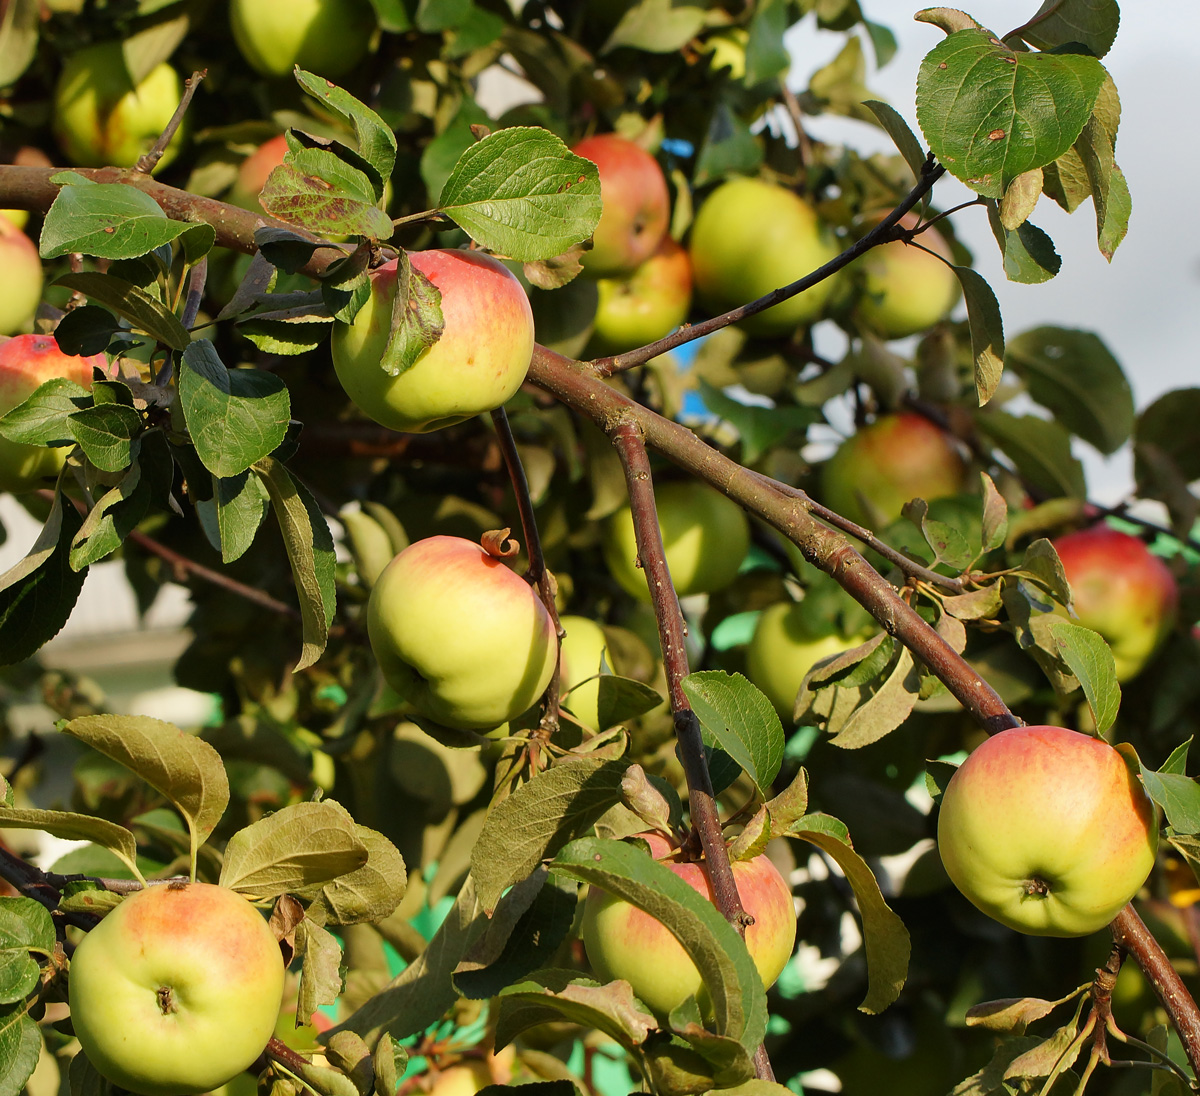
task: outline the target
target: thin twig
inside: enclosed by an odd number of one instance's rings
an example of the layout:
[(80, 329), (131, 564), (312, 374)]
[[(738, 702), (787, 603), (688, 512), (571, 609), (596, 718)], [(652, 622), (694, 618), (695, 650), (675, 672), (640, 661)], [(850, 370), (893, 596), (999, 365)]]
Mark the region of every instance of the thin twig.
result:
[(133, 170), (141, 174), (150, 175), (163, 156), (169, 143), (177, 131), (200, 83), (207, 75), (207, 69), (194, 72), (185, 82), (182, 95), (173, 115), (151, 149), (138, 160)]

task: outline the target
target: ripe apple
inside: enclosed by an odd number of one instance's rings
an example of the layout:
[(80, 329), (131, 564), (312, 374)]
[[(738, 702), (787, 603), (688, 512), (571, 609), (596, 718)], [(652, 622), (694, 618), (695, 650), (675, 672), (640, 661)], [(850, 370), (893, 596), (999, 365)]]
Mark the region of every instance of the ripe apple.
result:
[(861, 525), (885, 526), (900, 516), (903, 505), (917, 496), (927, 501), (957, 493), (964, 488), (966, 471), (963, 459), (950, 436), (922, 415), (906, 412), (882, 415), (844, 441), (823, 467), (821, 478), (821, 500), (828, 508)]
[(938, 847), (951, 882), (980, 910), (1009, 927), (1031, 935), (1080, 936), (1102, 929), (1139, 890), (1155, 862), (1158, 832), (1155, 808), (1121, 753), (1102, 740), (1055, 726), (1030, 726), (1001, 731), (977, 747), (953, 775), (943, 795), (938, 823)]
[(625, 277), (599, 279), (597, 283), (599, 298), (594, 320), (594, 347), (596, 352), (607, 354), (619, 353), (645, 345), (670, 333), (686, 319), (691, 303), (692, 277), (688, 252), (667, 235), (652, 256)]
[(248, 1067), (263, 1050), (274, 1031), (284, 986), (284, 966), (278, 943), (262, 914), (236, 892), (210, 884), (175, 882), (150, 886), (129, 896), (86, 935), (69, 963), (69, 1000), (73, 1028), (89, 1061), (111, 1082), (143, 1096), (176, 1096), (211, 1091)]
[(1074, 607), (1080, 624), (1099, 632), (1112, 648), (1118, 681), (1131, 679), (1142, 669), (1164, 639), (1173, 622), (1180, 596), (1174, 576), (1163, 560), (1152, 554), (1141, 539), (1102, 524), (1063, 536), (1053, 542), (1071, 587)]
[(746, 653), (747, 677), (767, 696), (786, 724), (792, 722), (797, 695), (804, 678), (818, 661), (858, 646), (865, 640), (863, 636), (847, 637), (829, 629), (816, 627), (801, 602), (781, 602), (768, 607), (760, 615)]
[[(949, 245), (936, 229), (930, 227), (915, 238), (918, 243), (944, 257), (947, 263), (913, 245), (897, 240), (874, 247), (856, 261), (855, 266), (862, 279), (862, 292), (856, 306), (856, 315), (867, 327), (886, 339), (896, 339), (923, 332), (948, 316), (961, 296), (958, 279), (948, 264), (954, 261)], [(903, 227), (912, 229), (920, 222), (915, 214), (909, 213), (899, 221)]]
[(595, 163), (599, 172), (603, 207), (601, 217), (593, 235), (593, 248), (583, 256), (584, 271), (591, 277), (612, 277), (630, 274), (655, 252), (666, 233), (669, 221), (670, 199), (665, 176), (656, 159), (637, 144), (613, 132), (585, 138), (572, 147), (571, 151)]
[(25, 233), (6, 218), (0, 216), (0, 335), (14, 335), (30, 326), (41, 298), (43, 283), (43, 270), (36, 245)]
[[(107, 361), (103, 353), (87, 357), (64, 354), (52, 335), (24, 334), (0, 342), (0, 415), (5, 414), (26, 400), (40, 385), (53, 378), (64, 377), (87, 389), (91, 389), (94, 366), (107, 370)], [(50, 447), (24, 444), (0, 438), (0, 491), (19, 492), (42, 486), (44, 478), (57, 476), (70, 450), (69, 446)]]
[[(823, 224), (812, 206), (793, 191), (762, 179), (743, 177), (722, 184), (703, 201), (693, 223), (689, 245), (697, 295), (715, 313), (725, 312), (802, 278), (838, 255), (839, 248), (829, 228)], [(819, 319), (836, 280), (827, 280), (743, 322), (741, 326), (754, 336), (788, 336), (797, 326), (809, 324)]]
[(476, 252), (460, 250), (429, 250), (410, 254), (411, 264), (440, 290), (444, 329), (442, 337), (399, 376), (390, 376), (380, 365), (390, 334), (391, 317), (396, 291), (397, 262), (393, 260), (371, 273), (371, 296), (351, 324), (336, 323), (332, 339), (332, 355), (336, 373), (347, 394), (362, 411), (381, 425), (402, 432), (428, 432), (498, 408), (517, 391), (527, 374), (534, 343), (534, 323), (528, 299), (518, 279), (500, 261)]
[(563, 697), (563, 704), (584, 726), (594, 730), (599, 730), (598, 699), (602, 658), (611, 672), (612, 664), (604, 631), (596, 621), (586, 617), (568, 614), (560, 617), (560, 624), (565, 631), (560, 648), (560, 692)]
[[(635, 995), (657, 1014), (666, 1016), (689, 996), (701, 994), (702, 982), (699, 971), (672, 933), (658, 920), (634, 906), (593, 886), (586, 897), (581, 935), (590, 964), (601, 980), (622, 979), (630, 983)], [(773, 984), (790, 958), (795, 940), (797, 916), (790, 888), (770, 859), (762, 855), (732, 864), (735, 881), (743, 907), (755, 920), (745, 933), (746, 944), (766, 988)], [(682, 862), (666, 859), (674, 851), (667, 839), (657, 832), (637, 835), (649, 844), (652, 855), (711, 902), (715, 901), (703, 862)]]
[(366, 52), (375, 28), (374, 10), (368, 0), (231, 0), (229, 10), (231, 27), (236, 45), (246, 61), (262, 75), (277, 77), (290, 76), (295, 66), (328, 77), (340, 76), (353, 70)]
[[(733, 581), (749, 548), (750, 530), (748, 518), (736, 503), (700, 481), (669, 481), (656, 488), (656, 508), (667, 563), (677, 594), (681, 596), (716, 591)], [(627, 506), (610, 516), (604, 528), (603, 541), (604, 558), (611, 574), (626, 591), (643, 600), (650, 600), (646, 579), (639, 565), (632, 510)]]
[[(125, 66), (119, 41), (109, 41), (81, 48), (68, 55), (57, 83), (54, 98), (53, 127), (57, 141), (71, 162), (84, 167), (133, 166), (154, 144), (173, 115), (183, 92), (179, 77), (170, 65), (162, 61), (134, 87)], [(163, 168), (176, 156), (184, 141), (182, 125), (174, 134), (155, 170)]]
[(549, 684), (557, 660), (557, 637), (551, 618), (532, 587), (505, 564), (471, 541), (453, 536), (436, 536), (417, 541), (399, 553), (377, 578), (368, 604), (368, 636), (385, 680), (420, 714), (449, 727), (477, 730), (492, 729), (531, 708)]
[(286, 135), (280, 134), (262, 143), (257, 149), (245, 158), (239, 166), (237, 177), (228, 195), (228, 201), (244, 209), (261, 211), (259, 196), (272, 170), (281, 164), (288, 149)]

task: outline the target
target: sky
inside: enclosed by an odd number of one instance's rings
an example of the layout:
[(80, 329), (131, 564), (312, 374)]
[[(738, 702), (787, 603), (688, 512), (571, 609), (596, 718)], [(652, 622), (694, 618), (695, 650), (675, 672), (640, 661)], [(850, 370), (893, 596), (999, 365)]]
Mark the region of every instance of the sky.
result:
[[(969, 209), (954, 218), (955, 231), (974, 252), (977, 267), (996, 292), (1009, 334), (1047, 323), (1097, 332), (1126, 369), (1139, 411), (1168, 389), (1200, 385), (1200, 365), (1194, 326), (1200, 299), (1200, 232), (1192, 218), (1200, 169), (1200, 147), (1185, 120), (1200, 95), (1200, 8), (1193, 0), (1159, 0), (1153, 5), (1126, 0), (1116, 43), (1104, 62), (1114, 79), (1122, 102), (1122, 120), (1115, 153), (1130, 185), (1133, 207), (1128, 233), (1109, 265), (1096, 249), (1094, 216), (1090, 200), (1069, 216), (1044, 196), (1030, 219), (1052, 237), (1064, 262), (1059, 276), (1039, 286), (1024, 286), (1006, 281), (983, 209)], [(867, 85), (901, 113), (916, 134), (915, 81), (921, 58), (945, 36), (938, 28), (910, 19), (919, 8), (893, 0), (860, 0), (868, 19), (890, 26), (901, 47), (888, 67), (868, 74)], [(841, 33), (821, 32), (809, 17), (790, 32), (788, 42), (793, 61), (789, 83), (802, 89), (813, 72), (833, 58), (845, 41)], [(1132, 460), (1127, 448), (1107, 460), (1082, 443), (1076, 455), (1085, 461), (1091, 496), (1101, 502), (1116, 502), (1132, 488)], [(970, 0), (954, 4), (997, 33), (1010, 31), (1038, 10), (1039, 0)], [(816, 138), (850, 142), (866, 151), (893, 149), (886, 135), (868, 124), (816, 116), (806, 126)], [(965, 187), (954, 180), (938, 184), (933, 201), (941, 209), (972, 197)]]

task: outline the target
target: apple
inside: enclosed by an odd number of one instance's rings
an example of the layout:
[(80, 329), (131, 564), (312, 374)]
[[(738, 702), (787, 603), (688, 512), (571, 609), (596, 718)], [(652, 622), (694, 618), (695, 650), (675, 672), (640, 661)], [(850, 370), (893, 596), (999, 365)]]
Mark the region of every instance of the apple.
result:
[(593, 248), (585, 253), (582, 260), (585, 272), (592, 277), (611, 277), (630, 274), (655, 252), (667, 232), (670, 213), (670, 199), (665, 176), (656, 159), (639, 145), (614, 133), (605, 133), (583, 139), (571, 148), (572, 152), (595, 163), (599, 172), (603, 210), (593, 235)]
[[(154, 145), (173, 115), (183, 93), (179, 77), (170, 65), (162, 61), (134, 87), (126, 68), (119, 40), (86, 46), (68, 55), (58, 80), (54, 95), (53, 126), (56, 139), (72, 163), (88, 167), (114, 166), (131, 167)], [(165, 167), (181, 149), (184, 138), (182, 125), (174, 134), (155, 170)]]
[(347, 394), (363, 412), (383, 426), (402, 432), (428, 432), (498, 408), (518, 390), (528, 370), (534, 343), (534, 322), (528, 299), (518, 279), (500, 261), (476, 252), (460, 250), (429, 250), (410, 254), (411, 264), (440, 290), (444, 329), (442, 337), (399, 376), (390, 376), (380, 365), (389, 337), (393, 303), (396, 292), (397, 262), (393, 260), (371, 273), (371, 295), (351, 324), (335, 323), (332, 339), (332, 355), (336, 373)]
[(365, 54), (375, 29), (374, 11), (368, 0), (231, 0), (229, 8), (230, 23), (236, 45), (246, 61), (261, 74), (273, 77), (291, 76), (295, 66), (327, 77), (341, 76), (353, 70)]
[[(657, 514), (667, 563), (678, 596), (714, 592), (733, 581), (749, 548), (750, 534), (749, 522), (741, 506), (699, 480), (669, 481), (655, 488)], [(650, 600), (646, 579), (639, 562), (631, 507), (627, 505), (609, 517), (603, 530), (603, 552), (609, 571), (623, 588), (639, 599)]]
[(559, 622), (565, 633), (560, 645), (560, 692), (563, 698), (563, 704), (586, 728), (599, 731), (598, 699), (602, 658), (608, 673), (613, 669), (604, 630), (597, 622), (586, 617), (568, 614), (561, 616)]
[(257, 149), (245, 158), (239, 166), (236, 179), (228, 195), (228, 202), (247, 210), (260, 211), (259, 196), (271, 171), (282, 163), (288, 150), (286, 135), (280, 134), (262, 143)]
[(746, 653), (747, 676), (768, 698), (786, 723), (793, 721), (796, 698), (804, 678), (818, 661), (860, 645), (865, 636), (845, 637), (830, 628), (815, 626), (803, 604), (798, 602), (780, 602), (766, 608), (760, 615)]
[[(102, 353), (88, 357), (64, 354), (52, 335), (24, 334), (0, 342), (0, 415), (5, 414), (25, 401), (40, 385), (53, 378), (64, 377), (87, 389), (91, 389), (94, 366), (107, 371), (107, 360)], [(19, 492), (42, 486), (44, 478), (57, 476), (70, 450), (69, 446), (48, 447), (18, 443), (0, 437), (0, 491)]]
[[(861, 278), (861, 295), (856, 306), (856, 315), (864, 325), (885, 339), (897, 339), (922, 332), (948, 317), (961, 296), (958, 279), (949, 264), (954, 262), (953, 254), (944, 237), (931, 227), (914, 239), (936, 255), (903, 241), (893, 241), (874, 247), (853, 264)], [(908, 213), (899, 222), (903, 228), (913, 229), (920, 222), (915, 214)]]
[[(677, 939), (661, 922), (629, 903), (593, 886), (585, 901), (581, 935), (589, 962), (601, 981), (620, 979), (628, 981), (635, 995), (659, 1016), (666, 1016), (690, 996), (699, 995), (703, 987), (700, 973)], [(746, 929), (745, 942), (766, 988), (773, 984), (791, 957), (795, 940), (797, 916), (790, 888), (770, 859), (763, 855), (731, 865), (742, 905), (755, 921)], [(662, 833), (650, 832), (637, 835), (650, 846), (650, 854), (712, 903), (714, 898), (704, 863), (667, 859), (674, 850)]]
[(27, 210), (21, 209), (12, 209), (6, 208), (0, 210), (0, 217), (6, 220), (13, 226), (19, 229), (23, 229), (28, 222), (29, 214)]
[(223, 1084), (255, 1062), (274, 1032), (284, 986), (284, 964), (277, 939), (258, 910), (234, 891), (211, 884), (174, 882), (147, 887), (128, 896), (85, 936), (69, 962), (69, 998), (72, 1026), (89, 1061), (108, 1081), (144, 1096), (173, 1096), (205, 1092)]
[(41, 299), (43, 284), (43, 270), (36, 245), (25, 233), (6, 218), (0, 216), (0, 335), (12, 335), (28, 328), (31, 324)]
[(1123, 755), (1106, 742), (1062, 727), (1030, 726), (1001, 731), (978, 746), (955, 772), (942, 796), (937, 835), (940, 857), (952, 882), (980, 911), (1026, 935), (1084, 936), (1105, 927), (1142, 886), (1155, 861), (1158, 832), (1155, 808)]
[(428, 1091), (430, 1096), (473, 1096), (483, 1088), (495, 1083), (487, 1066), (483, 1061), (476, 1060), (457, 1064), (438, 1073), (433, 1085)]
[(959, 493), (965, 485), (966, 466), (950, 435), (921, 415), (911, 412), (884, 414), (846, 439), (821, 469), (821, 502), (839, 515), (864, 526), (885, 526), (899, 517), (904, 504), (918, 496), (926, 501)]
[(491, 729), (516, 717), (536, 703), (550, 682), (557, 660), (557, 638), (552, 619), (530, 584), (473, 541), (445, 535), (418, 540), (398, 554), (378, 576), (368, 603), (368, 637), (385, 679), (419, 714), (448, 727), (475, 730)]
[(1174, 576), (1163, 560), (1153, 554), (1141, 539), (1101, 524), (1060, 537), (1053, 541), (1072, 591), (1073, 604), (1079, 623), (1100, 633), (1112, 649), (1118, 681), (1131, 679), (1143, 668), (1165, 638), (1175, 618), (1180, 594)]
[[(716, 314), (750, 302), (806, 276), (840, 253), (834, 236), (809, 203), (788, 188), (758, 178), (741, 177), (722, 184), (702, 202), (692, 227), (689, 245), (697, 296)], [(773, 337), (790, 335), (797, 326), (810, 324), (820, 317), (836, 281), (828, 278), (814, 287), (742, 322), (741, 326), (752, 335)]]
[(686, 319), (691, 303), (692, 280), (690, 260), (686, 250), (667, 235), (652, 255), (631, 273), (623, 277), (599, 279), (597, 283), (599, 298), (594, 320), (593, 348), (596, 352), (607, 354), (619, 353), (648, 344), (670, 333)]

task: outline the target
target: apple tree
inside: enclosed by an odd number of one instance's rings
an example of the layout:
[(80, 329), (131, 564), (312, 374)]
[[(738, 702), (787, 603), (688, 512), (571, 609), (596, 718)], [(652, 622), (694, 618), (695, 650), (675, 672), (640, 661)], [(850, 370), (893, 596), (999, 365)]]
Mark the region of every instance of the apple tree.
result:
[[(50, 712), (33, 736), (7, 728), (3, 797), (0, 1093), (265, 1091), (340, 1096), (426, 1092), (652, 1093), (1185, 1093), (1197, 1087), (1200, 797), (1187, 769), (1197, 721), (1197, 389), (1174, 390), (1139, 410), (1122, 366), (1095, 332), (1050, 326), (1012, 332), (955, 226), (985, 218), (1009, 280), (1034, 286), (1057, 276), (1063, 259), (1033, 218), (1050, 203), (1095, 220), (1097, 248), (1111, 261), (1129, 228), (1133, 198), (1115, 156), (1121, 99), (1104, 62), (1119, 29), (1117, 0), (1047, 0), (1006, 33), (949, 7), (916, 12), (930, 34), (909, 117), (867, 90), (896, 39), (855, 0), (524, 0), (43, 0), (0, 0), (0, 478), (42, 531), (0, 582), (0, 648), (6, 713), (37, 698)], [(144, 612), (171, 582), (190, 594), (189, 641), (173, 680), (217, 699), (220, 716), (198, 728), (119, 711), (83, 674), (46, 668), (38, 654), (71, 617), (91, 565), (117, 559)], [(1137, 492), (1117, 508), (1091, 501), (1079, 449), (1133, 450)], [(839, 53), (799, 90), (789, 85), (788, 29), (804, 21), (843, 36)], [(891, 139), (887, 156), (813, 138), (810, 117), (852, 117)], [(26, 830), (78, 843), (53, 864), (34, 857)], [(178, 1016), (194, 1008), (200, 1037), (180, 1038)], [(938, 201), (953, 177), (972, 197)]]

